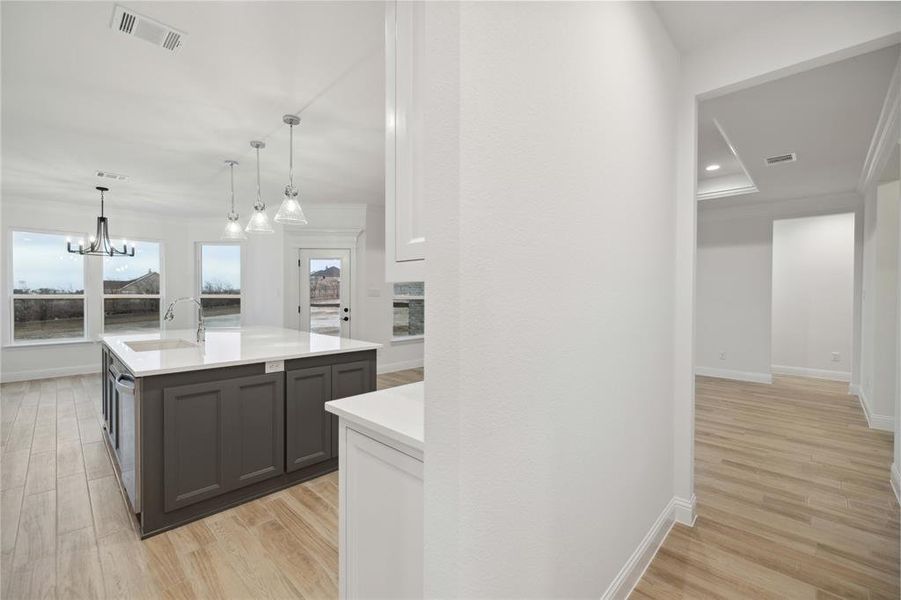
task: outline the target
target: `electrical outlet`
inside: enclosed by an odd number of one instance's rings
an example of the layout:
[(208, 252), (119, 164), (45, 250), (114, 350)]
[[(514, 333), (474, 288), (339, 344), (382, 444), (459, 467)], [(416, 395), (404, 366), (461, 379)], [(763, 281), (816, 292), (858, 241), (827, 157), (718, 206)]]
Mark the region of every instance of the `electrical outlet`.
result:
[(269, 361), (265, 363), (265, 373), (279, 372), (284, 371), (284, 361)]
[(721, 353), (720, 351), (719, 359), (722, 360), (726, 360), (727, 355), (726, 351), (722, 351)]
[(838, 352), (832, 352), (832, 361), (835, 362), (840, 362), (841, 358), (840, 357), (840, 353)]

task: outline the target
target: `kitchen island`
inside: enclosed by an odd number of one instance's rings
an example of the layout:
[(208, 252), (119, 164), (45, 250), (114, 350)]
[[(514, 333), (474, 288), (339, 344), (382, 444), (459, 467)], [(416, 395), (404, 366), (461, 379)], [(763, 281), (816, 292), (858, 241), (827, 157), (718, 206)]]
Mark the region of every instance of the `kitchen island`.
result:
[(338, 469), (338, 418), (324, 411), (324, 402), (373, 391), (376, 386), (376, 350), (380, 344), (273, 327), (249, 327), (206, 332), (205, 341), (196, 341), (195, 330), (174, 330), (144, 334), (110, 335), (102, 336), (104, 438), (142, 536), (146, 537)]

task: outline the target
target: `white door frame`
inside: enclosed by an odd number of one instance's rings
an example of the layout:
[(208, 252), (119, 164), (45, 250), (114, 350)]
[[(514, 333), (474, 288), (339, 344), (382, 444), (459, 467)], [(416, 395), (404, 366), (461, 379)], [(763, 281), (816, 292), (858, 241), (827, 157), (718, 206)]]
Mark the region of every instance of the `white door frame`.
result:
[(353, 267), (353, 253), (351, 248), (299, 248), (298, 253), (298, 310), (300, 317), (299, 325), (300, 329), (306, 331), (310, 331), (311, 305), (309, 294), (309, 260), (314, 259), (338, 259), (342, 260), (340, 286), (340, 300), (339, 315), (340, 337), (351, 337), (351, 329), (353, 321), (353, 291), (352, 287)]

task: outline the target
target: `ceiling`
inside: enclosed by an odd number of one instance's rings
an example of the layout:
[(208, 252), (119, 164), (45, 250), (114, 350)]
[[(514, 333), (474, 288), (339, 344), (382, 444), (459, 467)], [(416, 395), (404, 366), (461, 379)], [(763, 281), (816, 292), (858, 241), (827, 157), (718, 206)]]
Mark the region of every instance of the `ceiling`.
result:
[(657, 12), (678, 49), (684, 52), (689, 52), (708, 45), (737, 32), (765, 21), (773, 19), (804, 4), (806, 2), (781, 1), (697, 1), (691, 2), (673, 1), (659, 1), (653, 3)]
[[(850, 192), (856, 190), (894, 69), (899, 60), (899, 46), (895, 45), (702, 102), (699, 108), (699, 180), (708, 162), (727, 162), (734, 159), (729, 148), (710, 140), (709, 123), (716, 119), (759, 191), (736, 199), (767, 201)], [(797, 152), (797, 162), (767, 166), (765, 157)], [(720, 198), (708, 203), (722, 203)]]
[(374, 2), (130, 2), (126, 7), (187, 33), (183, 47), (175, 53), (109, 28), (115, 4), (108, 2), (3, 2), (0, 6), (2, 21), (2, 192), (5, 198), (61, 201), (97, 206), (95, 185), (104, 185), (94, 174), (99, 169), (129, 175), (128, 183), (106, 182), (111, 189), (108, 206), (178, 215), (224, 214), (228, 189), (226, 159), (237, 159), (236, 180), (239, 213), (247, 216), (255, 194), (255, 163), (249, 140), (262, 139), (268, 146), (261, 151), (263, 198), (271, 206), (280, 201), (288, 170), (288, 127), (280, 120), (285, 113), (298, 113), (303, 121), (295, 130), (295, 178), (304, 201), (316, 203), (384, 203), (384, 86), (383, 3)]

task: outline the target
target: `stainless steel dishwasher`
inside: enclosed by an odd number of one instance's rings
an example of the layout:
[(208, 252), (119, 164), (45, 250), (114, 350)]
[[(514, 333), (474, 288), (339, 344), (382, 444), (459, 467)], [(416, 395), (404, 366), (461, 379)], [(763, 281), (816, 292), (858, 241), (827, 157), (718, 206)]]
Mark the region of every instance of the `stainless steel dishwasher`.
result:
[[(115, 369), (115, 382), (117, 407), (114, 412), (116, 419), (116, 443), (114, 447), (121, 482), (130, 502), (132, 509), (135, 513), (141, 513), (140, 424), (140, 385), (131, 374)], [(119, 366), (114, 364), (112, 368)]]

